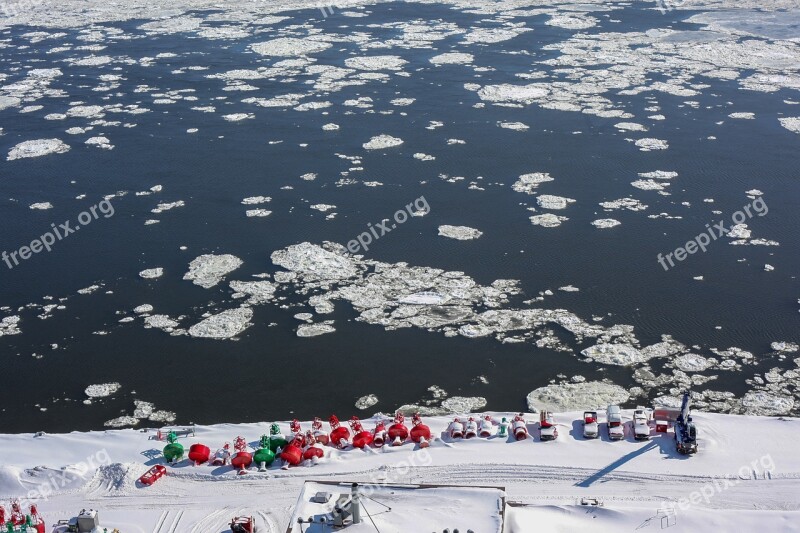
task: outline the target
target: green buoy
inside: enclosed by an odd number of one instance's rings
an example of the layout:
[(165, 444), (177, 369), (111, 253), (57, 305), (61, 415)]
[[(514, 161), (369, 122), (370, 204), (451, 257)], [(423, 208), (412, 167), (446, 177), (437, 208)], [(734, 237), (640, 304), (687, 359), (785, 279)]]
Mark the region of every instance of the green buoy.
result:
[(184, 447), (177, 442), (178, 438), (175, 432), (170, 432), (167, 438), (168, 442), (163, 451), (163, 454), (166, 460), (171, 463), (181, 460), (184, 455)]

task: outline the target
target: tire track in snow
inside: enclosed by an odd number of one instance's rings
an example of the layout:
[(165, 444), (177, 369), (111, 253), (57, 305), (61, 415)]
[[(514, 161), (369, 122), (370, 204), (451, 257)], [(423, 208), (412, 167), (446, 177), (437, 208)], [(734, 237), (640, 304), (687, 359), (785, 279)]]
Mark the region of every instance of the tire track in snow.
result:
[(169, 513), (168, 511), (163, 511), (153, 531), (153, 533), (160, 533), (161, 529), (167, 518)]
[(177, 513), (177, 515), (175, 519), (174, 519), (170, 528), (167, 533), (175, 533), (184, 513), (183, 509)]

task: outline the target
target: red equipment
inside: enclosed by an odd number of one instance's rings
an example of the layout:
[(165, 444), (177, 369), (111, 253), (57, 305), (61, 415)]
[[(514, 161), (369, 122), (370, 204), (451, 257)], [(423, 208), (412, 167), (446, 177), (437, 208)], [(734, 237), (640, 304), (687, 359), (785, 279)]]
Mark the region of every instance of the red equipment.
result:
[(290, 424), (290, 430), (292, 434), (296, 435), (302, 433), (302, 429), (301, 428), (300, 423), (297, 419), (293, 419)]
[(330, 441), (332, 443), (340, 448), (344, 448), (347, 446), (350, 435), (350, 431), (345, 427), (340, 425), (340, 421), (336, 415), (331, 415), (329, 422), (332, 429), (330, 436)]
[(190, 450), (188, 456), (190, 460), (196, 466), (200, 464), (204, 463), (208, 461), (210, 456), (210, 450), (207, 446), (198, 443), (191, 445)]
[(302, 436), (298, 435), (281, 451), (280, 458), (288, 464), (294, 466), (299, 465), (303, 459), (303, 452), (302, 448), (305, 439)]
[(315, 437), (312, 431), (307, 431), (305, 441), (308, 447), (305, 450), (303, 454), (303, 459), (308, 460), (319, 459), (324, 457), (324, 451), (322, 447), (318, 445)]
[(456, 439), (464, 437), (464, 426), (457, 416), (450, 424), (448, 428), (448, 432), (451, 438), (452, 439)]
[(167, 470), (165, 466), (161, 465), (156, 465), (152, 467), (139, 478), (139, 482), (145, 485), (149, 486), (153, 484), (162, 477), (167, 474)]
[(404, 415), (399, 411), (395, 414), (394, 423), (388, 428), (388, 434), (393, 446), (398, 446), (402, 445), (404, 441), (408, 439), (409, 435), (409, 430), (404, 424)]
[(328, 445), (329, 441), (329, 437), (328, 433), (323, 430), (323, 422), (319, 417), (315, 417), (312, 426), (313, 434), (317, 442), (323, 445)]
[(248, 471), (246, 470), (252, 463), (253, 459), (252, 454), (246, 451), (248, 446), (246, 441), (242, 436), (238, 436), (235, 440), (234, 447), (238, 452), (232, 457), (231, 461), (232, 467), (239, 469), (239, 475), (244, 474)]
[(362, 449), (369, 446), (373, 440), (373, 435), (364, 429), (359, 419), (354, 415), (349, 422), (349, 423), (354, 434), (352, 441), (354, 447)]
[(512, 425), (514, 436), (516, 440), (525, 440), (528, 436), (528, 432), (525, 420), (522, 413), (515, 416)]
[(230, 525), (230, 529), (232, 533), (255, 533), (255, 519), (251, 516), (249, 517), (234, 517), (231, 521)]
[(31, 519), (31, 525), (33, 525), (36, 533), (45, 533), (45, 521), (38, 512), (37, 504), (30, 504), (30, 510), (29, 515)]
[(420, 448), (426, 448), (429, 446), (429, 442), (431, 438), (431, 432), (430, 428), (422, 423), (419, 413), (415, 413), (412, 418), (412, 426), (410, 434), (412, 441), (419, 444)]
[(373, 432), (373, 445), (378, 448), (380, 448), (384, 445), (386, 438), (386, 430), (384, 421), (380, 421), (376, 424), (376, 428)]
[(10, 521), (14, 526), (18, 526), (22, 525), (26, 523), (26, 518), (24, 514), (21, 510), (21, 506), (18, 500), (17, 501), (12, 502), (12, 508), (10, 517)]
[(0, 505), (0, 525), (5, 524), (6, 522), (6, 517), (5, 515), (6, 511), (4, 507), (5, 506)]

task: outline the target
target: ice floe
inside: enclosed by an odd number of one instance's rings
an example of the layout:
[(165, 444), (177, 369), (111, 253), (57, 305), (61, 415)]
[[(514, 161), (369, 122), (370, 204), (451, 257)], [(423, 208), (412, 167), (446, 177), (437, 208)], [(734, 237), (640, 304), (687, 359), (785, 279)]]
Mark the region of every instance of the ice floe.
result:
[(355, 407), (360, 410), (364, 410), (369, 408), (377, 404), (379, 400), (377, 396), (373, 394), (370, 394), (359, 398), (355, 403)]
[(542, 208), (547, 209), (558, 210), (565, 209), (570, 204), (575, 202), (576, 200), (564, 197), (552, 195), (541, 195), (536, 198), (537, 204)]
[(479, 238), (484, 233), (474, 228), (463, 226), (441, 225), (438, 228), (438, 235), (457, 240), (470, 240)]
[(98, 384), (89, 385), (85, 390), (86, 396), (90, 398), (100, 398), (107, 397), (112, 395), (121, 389), (120, 383), (114, 382)]
[(190, 327), (188, 331), (189, 335), (193, 337), (220, 339), (228, 339), (236, 336), (248, 328), (251, 324), (251, 320), (253, 315), (253, 310), (247, 307), (232, 309), (213, 315)]
[(399, 70), (408, 62), (398, 56), (388, 55), (381, 55), (379, 56), (374, 56), (354, 57), (346, 59), (345, 63), (348, 67), (360, 70), (372, 71), (379, 70)]
[(39, 157), (50, 154), (61, 154), (69, 151), (70, 147), (62, 141), (58, 139), (40, 139), (36, 140), (31, 140), (22, 142), (12, 147), (7, 156), (8, 161), (25, 158)]
[(800, 117), (787, 117), (785, 118), (779, 118), (780, 124), (786, 129), (795, 133), (800, 133)]
[(595, 408), (600, 409), (612, 404), (623, 404), (630, 398), (630, 393), (620, 386), (603, 382), (583, 382), (581, 383), (567, 383), (550, 385), (536, 389), (527, 396), (527, 403), (529, 412), (537, 412), (542, 409), (546, 409), (557, 412), (582, 410)]
[(435, 65), (465, 64), (468, 64), (474, 62), (474, 57), (471, 53), (451, 52), (436, 55), (428, 60)]
[(604, 219), (598, 219), (591, 222), (592, 225), (598, 228), (604, 229), (616, 227), (622, 223), (616, 219), (606, 218)]
[(268, 41), (254, 44), (249, 47), (254, 51), (259, 54), (267, 56), (290, 57), (297, 57), (321, 52), (331, 47), (331, 44), (323, 41), (290, 37), (281, 37)]
[(643, 138), (635, 141), (635, 145), (642, 151), (663, 150), (667, 149), (668, 145), (667, 141), (653, 138)]
[(530, 217), (530, 222), (534, 225), (550, 228), (556, 227), (560, 226), (562, 222), (563, 222), (569, 219), (563, 216), (556, 215), (552, 213), (544, 213), (546, 214), (535, 215)]
[(332, 321), (325, 321), (327, 322), (314, 324), (305, 324), (298, 327), (296, 335), (299, 337), (313, 337), (335, 332), (336, 331)]
[(139, 276), (144, 279), (153, 279), (160, 278), (163, 274), (163, 268), (159, 267), (156, 268), (146, 269), (140, 272), (139, 271)]
[(210, 288), (218, 284), (226, 275), (240, 267), (244, 262), (234, 255), (228, 254), (217, 255), (213, 254), (206, 254), (196, 257), (189, 265), (189, 271), (184, 275), (183, 280), (192, 280), (195, 284), (205, 288)]
[(403, 144), (403, 140), (399, 138), (384, 134), (382, 135), (374, 136), (367, 142), (362, 145), (364, 149), (369, 150), (385, 149), (398, 146)]

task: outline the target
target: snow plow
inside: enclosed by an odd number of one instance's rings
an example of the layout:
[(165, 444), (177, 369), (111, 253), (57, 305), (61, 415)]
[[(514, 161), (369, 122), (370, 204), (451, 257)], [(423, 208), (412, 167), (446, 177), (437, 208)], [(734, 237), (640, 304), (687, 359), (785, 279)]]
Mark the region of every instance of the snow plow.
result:
[(597, 412), (595, 411), (585, 411), (583, 417), (583, 434), (584, 438), (589, 439), (594, 439), (598, 438), (599, 434), (599, 426)]
[(609, 405), (606, 412), (608, 432), (609, 434), (609, 439), (613, 441), (618, 440), (622, 440), (624, 437), (624, 426), (622, 422), (621, 411), (620, 407), (617, 405)]
[(690, 393), (687, 389), (683, 395), (681, 411), (674, 426), (676, 444), (678, 452), (685, 455), (690, 454), (695, 454), (697, 451), (697, 432), (690, 413)]
[(558, 433), (555, 421), (552, 413), (548, 410), (545, 409), (540, 412), (540, 439), (543, 441), (550, 441), (554, 440), (558, 437)]
[(634, 436), (635, 440), (649, 440), (651, 430), (650, 426), (651, 412), (643, 407), (639, 406), (634, 412), (633, 419)]

